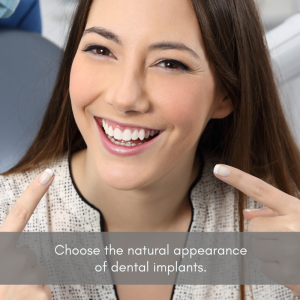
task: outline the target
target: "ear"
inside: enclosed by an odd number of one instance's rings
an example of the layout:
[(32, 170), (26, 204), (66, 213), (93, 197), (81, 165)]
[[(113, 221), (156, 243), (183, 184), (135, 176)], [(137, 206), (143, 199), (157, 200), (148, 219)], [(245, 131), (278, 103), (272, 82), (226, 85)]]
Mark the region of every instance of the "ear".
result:
[(221, 119), (226, 117), (234, 110), (233, 105), (231, 99), (227, 96), (225, 97), (224, 97), (222, 101), (219, 101), (214, 110), (211, 117), (213, 119)]

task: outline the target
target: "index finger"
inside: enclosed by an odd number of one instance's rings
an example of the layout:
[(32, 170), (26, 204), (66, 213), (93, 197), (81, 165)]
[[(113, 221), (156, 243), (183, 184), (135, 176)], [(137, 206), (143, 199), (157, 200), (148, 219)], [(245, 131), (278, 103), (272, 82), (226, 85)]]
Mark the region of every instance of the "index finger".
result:
[(25, 191), (21, 196), (15, 203), (7, 216), (0, 229), (0, 232), (22, 232), (38, 204), (45, 193), (51, 184), (54, 178), (52, 170), (47, 169), (33, 180)]
[(242, 171), (236, 168), (225, 165), (216, 165), (214, 169), (214, 173), (216, 177), (229, 184), (241, 191), (245, 194), (267, 207), (272, 209), (278, 215), (286, 215), (294, 211), (295, 209), (300, 207), (299, 204), (300, 204), (299, 199), (285, 193), (276, 188), (260, 179)]

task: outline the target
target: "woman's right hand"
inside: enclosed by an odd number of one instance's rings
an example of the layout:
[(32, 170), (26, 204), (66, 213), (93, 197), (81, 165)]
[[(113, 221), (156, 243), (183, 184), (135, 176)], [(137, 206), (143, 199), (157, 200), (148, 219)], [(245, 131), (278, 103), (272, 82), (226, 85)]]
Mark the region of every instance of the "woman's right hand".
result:
[[(37, 264), (37, 256), (27, 245), (17, 248), (16, 247), (19, 235), (17, 234), (13, 236), (8, 234), (8, 241), (5, 235), (0, 242), (0, 269), (2, 270), (0, 276), (0, 300), (47, 300), (52, 299), (50, 287), (42, 284), (46, 281), (47, 276), (46, 269), (42, 266)], [(0, 228), (0, 232), (23, 232), (23, 231), (35, 209), (43, 196), (53, 181), (54, 177), (53, 173), (49, 168), (34, 179), (19, 199), (17, 200)], [(10, 280), (20, 282), (26, 285), (2, 285), (7, 282)], [(5, 279), (1, 282), (2, 271), (6, 270), (5, 275)], [(43, 282), (39, 285), (28, 285), (32, 282)]]

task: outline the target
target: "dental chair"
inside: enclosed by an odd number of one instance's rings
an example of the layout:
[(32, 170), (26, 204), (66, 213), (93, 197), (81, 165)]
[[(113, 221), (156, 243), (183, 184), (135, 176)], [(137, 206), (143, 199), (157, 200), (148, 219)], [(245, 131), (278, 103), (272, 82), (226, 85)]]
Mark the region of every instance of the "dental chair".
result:
[(0, 174), (8, 170), (18, 162), (32, 143), (38, 131), (40, 126), (53, 89), (59, 67), (62, 50), (51, 42), (38, 34), (32, 32), (12, 29), (2, 29), (0, 32)]

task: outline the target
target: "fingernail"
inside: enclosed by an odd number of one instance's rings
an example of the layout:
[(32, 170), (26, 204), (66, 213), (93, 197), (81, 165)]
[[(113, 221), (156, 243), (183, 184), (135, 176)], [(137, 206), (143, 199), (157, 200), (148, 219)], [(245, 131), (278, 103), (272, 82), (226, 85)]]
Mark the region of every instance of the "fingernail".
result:
[(224, 177), (226, 177), (230, 174), (230, 170), (220, 165), (216, 165), (214, 169), (214, 173), (220, 175)]
[(50, 169), (46, 169), (42, 174), (39, 179), (39, 182), (44, 185), (47, 184), (53, 175), (53, 171)]
[(249, 212), (261, 210), (262, 209), (244, 209), (244, 211)]

